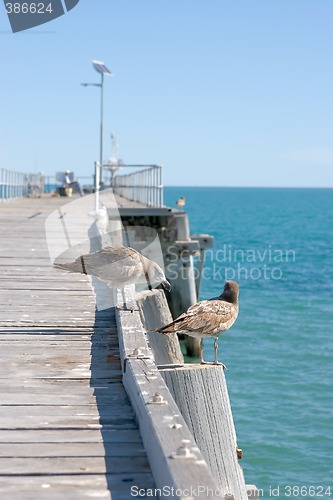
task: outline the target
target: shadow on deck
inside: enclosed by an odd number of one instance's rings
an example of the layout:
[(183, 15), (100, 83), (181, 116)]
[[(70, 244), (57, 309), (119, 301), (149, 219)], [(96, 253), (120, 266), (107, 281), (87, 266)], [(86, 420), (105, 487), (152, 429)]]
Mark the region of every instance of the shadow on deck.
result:
[(107, 485), (113, 499), (130, 498), (131, 494), (131, 488), (138, 488), (143, 489), (154, 488), (152, 475), (132, 408), (122, 383), (122, 378), (117, 331), (114, 307), (100, 311), (96, 311), (94, 328), (91, 340), (91, 380), (90, 384), (93, 388), (99, 415), (99, 425), (105, 452), (105, 464)]

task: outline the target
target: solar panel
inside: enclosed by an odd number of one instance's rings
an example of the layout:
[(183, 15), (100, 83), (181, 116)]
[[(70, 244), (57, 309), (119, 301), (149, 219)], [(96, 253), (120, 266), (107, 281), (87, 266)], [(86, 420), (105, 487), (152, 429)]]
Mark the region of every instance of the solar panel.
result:
[(97, 72), (101, 73), (102, 74), (108, 75), (112, 75), (112, 74), (108, 69), (103, 62), (94, 60), (92, 63)]

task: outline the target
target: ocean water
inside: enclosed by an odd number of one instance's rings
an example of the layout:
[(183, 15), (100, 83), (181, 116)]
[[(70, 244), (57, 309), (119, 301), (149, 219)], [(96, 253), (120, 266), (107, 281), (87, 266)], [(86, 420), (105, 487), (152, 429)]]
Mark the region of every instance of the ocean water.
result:
[[(208, 233), (215, 237), (215, 249), (207, 255), (200, 299), (210, 298), (220, 293), (225, 279), (235, 279), (240, 284), (240, 313), (235, 325), (219, 339), (219, 359), (230, 368), (226, 374), (239, 447), (243, 449), (242, 465), (247, 484), (256, 484), (260, 491), (260, 498), (333, 498), (333, 219), (333, 189), (283, 189), (170, 187), (165, 189), (165, 205), (174, 206), (178, 197), (186, 196), (185, 210), (189, 214), (191, 233)], [(213, 360), (213, 340), (207, 339), (205, 343), (205, 358)]]

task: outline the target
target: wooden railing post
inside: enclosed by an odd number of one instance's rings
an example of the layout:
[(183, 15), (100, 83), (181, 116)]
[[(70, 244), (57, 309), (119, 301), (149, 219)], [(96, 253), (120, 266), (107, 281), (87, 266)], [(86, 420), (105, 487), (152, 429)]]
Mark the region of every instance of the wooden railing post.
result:
[(217, 482), (223, 495), (233, 495), (235, 500), (248, 500), (247, 490), (242, 469), (238, 462), (236, 448), (237, 444), (235, 430), (224, 372), (222, 366), (188, 364), (181, 367), (160, 367), (160, 372), (166, 383), (182, 415), (195, 439), (197, 444), (209, 466), (214, 478)]

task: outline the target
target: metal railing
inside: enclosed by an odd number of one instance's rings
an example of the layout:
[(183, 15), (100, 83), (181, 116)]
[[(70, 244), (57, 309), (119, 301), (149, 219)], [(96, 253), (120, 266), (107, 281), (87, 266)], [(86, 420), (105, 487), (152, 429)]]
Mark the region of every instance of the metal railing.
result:
[(0, 201), (7, 201), (12, 199), (16, 199), (31, 195), (38, 191), (38, 193), (43, 192), (44, 182), (44, 177), (40, 174), (31, 174), (14, 171), (4, 168), (0, 168)]
[(137, 168), (138, 170), (127, 174), (115, 175), (112, 180), (112, 187), (115, 193), (128, 199), (150, 207), (156, 207), (158, 208), (163, 206), (163, 195), (162, 172), (162, 167), (155, 165), (124, 165), (120, 168)]
[[(132, 201), (137, 202), (145, 206), (158, 208), (163, 207), (163, 198), (162, 167), (155, 165), (127, 165), (121, 164), (122, 172), (127, 169), (135, 170), (128, 173), (124, 173), (115, 175), (117, 168), (111, 174), (111, 186), (115, 193)], [(0, 202), (30, 196), (39, 195), (42, 193), (56, 190), (57, 184), (53, 176), (45, 176), (41, 174), (24, 173), (2, 168), (0, 168)], [(81, 179), (92, 181), (89, 185), (93, 191), (93, 185), (96, 184), (97, 177), (95, 173), (95, 182), (91, 176), (81, 177)], [(101, 187), (100, 182), (100, 170), (98, 167), (98, 191)], [(110, 168), (103, 165), (103, 170), (110, 170)]]

